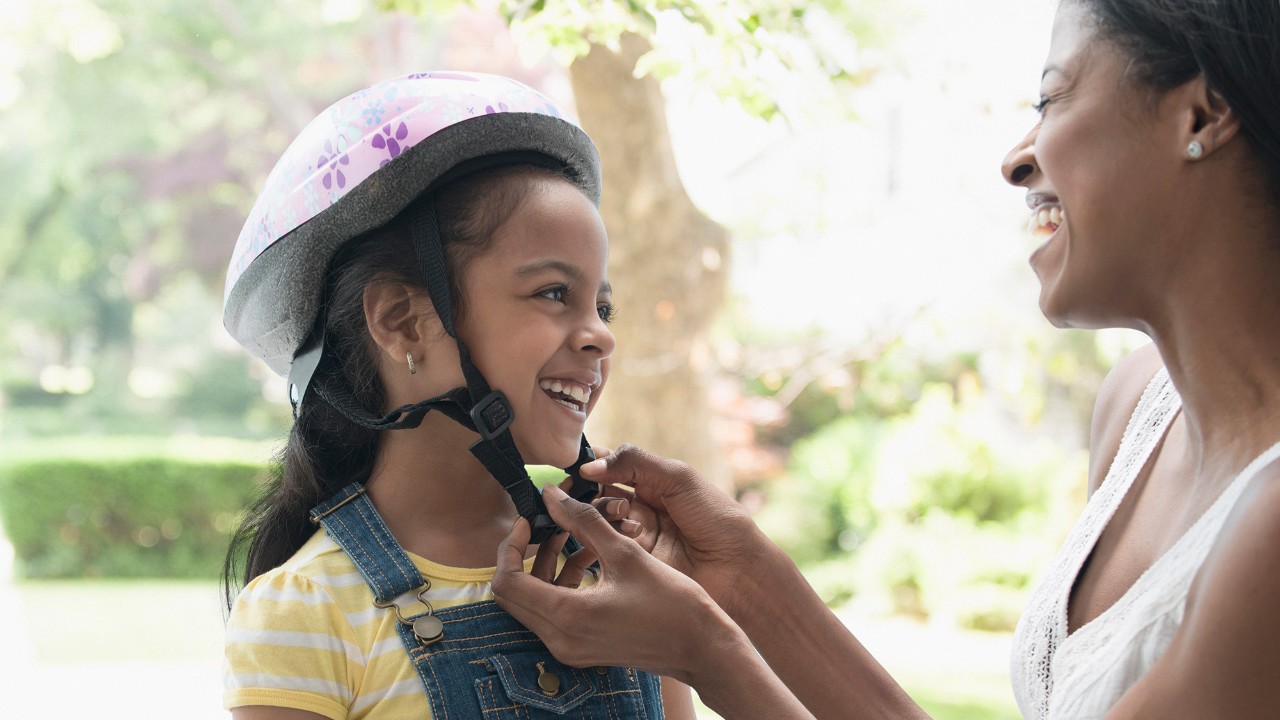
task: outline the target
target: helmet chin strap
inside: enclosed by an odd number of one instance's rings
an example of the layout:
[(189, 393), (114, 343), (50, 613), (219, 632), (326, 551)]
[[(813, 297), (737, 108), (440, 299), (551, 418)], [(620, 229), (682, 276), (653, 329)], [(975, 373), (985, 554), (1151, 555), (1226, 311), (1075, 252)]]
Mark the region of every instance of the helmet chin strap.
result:
[[(541, 496), (529, 477), (509, 429), (515, 414), (502, 391), (492, 390), (472, 359), (468, 349), (456, 330), (454, 310), (450, 296), (446, 262), (440, 239), (434, 194), (429, 192), (417, 199), (408, 209), (415, 254), (432, 303), (446, 332), (455, 339), (469, 397), (463, 406), (471, 423), (465, 423), (479, 434), (480, 438), (468, 448), (511, 497), (520, 515), (530, 522), (533, 543), (543, 542), (559, 529), (547, 512)], [(597, 494), (597, 485), (582, 479), (578, 471), (582, 464), (595, 458), (584, 435), (576, 462), (565, 470), (573, 479), (571, 495), (585, 502)]]
[[(290, 372), (289, 385), (295, 417), (300, 413), (303, 398), (310, 390), (323, 399), (354, 423), (372, 430), (416, 429), (431, 410), (438, 411), (467, 428), (478, 433), (481, 437), (468, 448), (511, 497), (519, 514), (531, 524), (531, 544), (543, 543), (559, 529), (547, 512), (541, 496), (528, 475), (509, 429), (515, 416), (503, 392), (491, 390), (470, 359), (464, 344), (458, 342), (469, 387), (460, 387), (426, 400), (397, 407), (382, 417), (377, 417), (358, 402), (339, 373), (322, 371), (316, 374), (324, 348), (324, 334), (321, 328), (297, 356)], [(577, 460), (565, 470), (573, 480), (569, 495), (585, 503), (598, 495), (598, 485), (582, 478), (579, 471), (583, 464), (596, 458), (584, 434), (582, 435)]]

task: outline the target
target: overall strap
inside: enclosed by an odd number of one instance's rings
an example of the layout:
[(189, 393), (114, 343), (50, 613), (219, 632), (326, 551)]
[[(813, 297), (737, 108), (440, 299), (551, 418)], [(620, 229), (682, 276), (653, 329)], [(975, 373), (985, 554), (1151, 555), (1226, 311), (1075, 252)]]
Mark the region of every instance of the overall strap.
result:
[(420, 589), (427, 582), (391, 533), (368, 498), (363, 483), (352, 483), (329, 499), (312, 509), (310, 514), (313, 523), (320, 524), (354, 562), (374, 594), (376, 603), (385, 604), (402, 594)]

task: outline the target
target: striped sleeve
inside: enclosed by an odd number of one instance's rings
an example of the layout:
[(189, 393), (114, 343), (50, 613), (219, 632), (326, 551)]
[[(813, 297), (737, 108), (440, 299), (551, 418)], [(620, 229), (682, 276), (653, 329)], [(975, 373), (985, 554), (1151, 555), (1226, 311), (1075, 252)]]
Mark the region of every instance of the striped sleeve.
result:
[(238, 595), (227, 625), (224, 676), (224, 705), (226, 709), (255, 705), (282, 707), (312, 712), (334, 720), (345, 720), (367, 663), (344, 614), (327, 590), (307, 577), (278, 568), (255, 579)]

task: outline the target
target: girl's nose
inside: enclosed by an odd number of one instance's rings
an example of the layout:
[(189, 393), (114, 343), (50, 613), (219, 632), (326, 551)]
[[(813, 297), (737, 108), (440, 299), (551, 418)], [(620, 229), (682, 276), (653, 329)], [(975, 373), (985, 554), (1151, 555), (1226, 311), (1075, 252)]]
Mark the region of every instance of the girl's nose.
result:
[(580, 331), (575, 342), (577, 349), (584, 351), (593, 351), (599, 353), (603, 359), (611, 356), (616, 344), (615, 337), (608, 325), (599, 315), (593, 312), (590, 320)]

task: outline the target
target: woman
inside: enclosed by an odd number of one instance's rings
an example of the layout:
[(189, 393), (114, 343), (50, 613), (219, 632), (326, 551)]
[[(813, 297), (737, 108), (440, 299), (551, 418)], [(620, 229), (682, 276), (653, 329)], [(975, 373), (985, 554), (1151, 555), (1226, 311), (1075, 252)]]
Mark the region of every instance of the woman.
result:
[[(1059, 8), (1041, 84), (1040, 121), (1003, 162), (1006, 180), (1027, 190), (1034, 232), (1045, 241), (1030, 258), (1042, 286), (1040, 305), (1048, 320), (1061, 327), (1131, 327), (1147, 333), (1154, 343), (1119, 363), (1099, 390), (1091, 435), (1090, 501), (1020, 623), (1013, 649), (1014, 690), (1022, 710), (1030, 718), (1280, 718), (1280, 617), (1273, 598), (1280, 593), (1280, 341), (1280, 231), (1280, 5), (1272, 0), (1067, 0)], [(584, 477), (635, 487), (632, 515), (651, 513), (643, 540), (671, 569), (642, 554), (635, 542), (612, 534), (593, 510), (556, 493), (550, 511), (601, 556), (603, 579), (585, 592), (549, 587), (518, 572), (526, 529), (518, 522), (502, 552), (494, 587), (500, 603), (546, 640), (553, 652), (571, 664), (634, 663), (684, 679), (726, 717), (920, 717), (924, 714), (821, 603), (786, 557), (760, 534), (742, 510), (680, 464), (628, 448), (584, 468)]]

